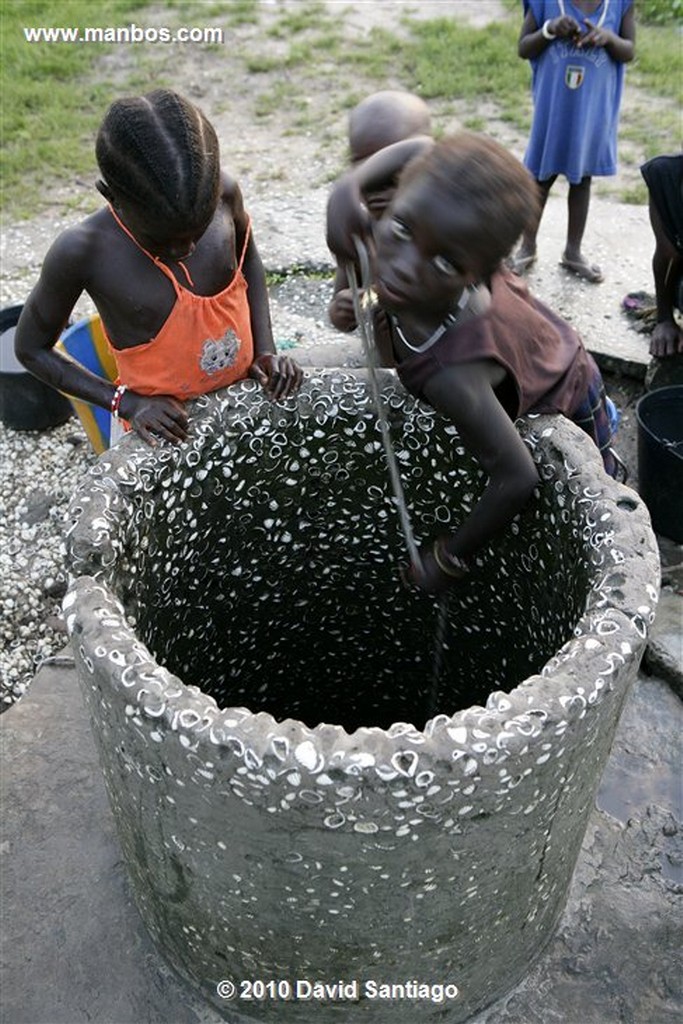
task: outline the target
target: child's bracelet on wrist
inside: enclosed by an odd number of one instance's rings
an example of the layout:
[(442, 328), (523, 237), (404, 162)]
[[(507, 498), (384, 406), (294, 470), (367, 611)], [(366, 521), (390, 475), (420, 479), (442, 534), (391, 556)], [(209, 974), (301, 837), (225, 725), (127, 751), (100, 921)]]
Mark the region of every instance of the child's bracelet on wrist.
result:
[(469, 567), (466, 561), (451, 553), (446, 548), (445, 543), (441, 538), (434, 541), (432, 549), (433, 556), (438, 567), (444, 574), (452, 578), (461, 578), (468, 574)]
[(547, 19), (544, 23), (541, 30), (543, 37), (547, 40), (551, 41), (557, 38), (557, 35), (550, 30), (551, 19)]
[(128, 390), (126, 385), (118, 385), (113, 396), (110, 408), (111, 415), (118, 420), (120, 417), (120, 407), (123, 396), (126, 392)]

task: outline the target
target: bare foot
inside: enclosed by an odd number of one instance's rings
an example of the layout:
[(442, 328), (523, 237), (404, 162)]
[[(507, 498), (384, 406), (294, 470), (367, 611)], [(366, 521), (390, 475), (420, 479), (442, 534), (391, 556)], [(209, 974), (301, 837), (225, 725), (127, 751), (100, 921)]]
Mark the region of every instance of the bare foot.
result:
[(522, 275), (533, 266), (536, 261), (536, 249), (532, 250), (522, 245), (514, 256), (511, 256), (507, 262), (510, 269), (515, 273)]
[(596, 264), (589, 264), (583, 256), (569, 258), (565, 253), (560, 261), (561, 266), (583, 279), (591, 283), (600, 283), (605, 280), (600, 267)]

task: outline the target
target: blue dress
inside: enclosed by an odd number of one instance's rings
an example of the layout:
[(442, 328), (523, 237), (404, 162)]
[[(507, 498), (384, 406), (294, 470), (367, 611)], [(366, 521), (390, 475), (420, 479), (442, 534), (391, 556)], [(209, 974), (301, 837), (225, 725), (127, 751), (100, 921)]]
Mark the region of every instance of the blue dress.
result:
[[(539, 57), (531, 61), (534, 110), (531, 133), (524, 160), (525, 165), (537, 180), (544, 181), (558, 174), (564, 175), (571, 184), (577, 184), (586, 176), (615, 175), (617, 168), (617, 133), (625, 64), (613, 60), (604, 48), (579, 49), (567, 39), (558, 39), (550, 43)], [(582, 25), (586, 15), (569, 0), (524, 0), (525, 11), (530, 9), (539, 29), (548, 19), (555, 19), (565, 13)], [(624, 16), (634, 0), (604, 0), (589, 19), (618, 34)]]

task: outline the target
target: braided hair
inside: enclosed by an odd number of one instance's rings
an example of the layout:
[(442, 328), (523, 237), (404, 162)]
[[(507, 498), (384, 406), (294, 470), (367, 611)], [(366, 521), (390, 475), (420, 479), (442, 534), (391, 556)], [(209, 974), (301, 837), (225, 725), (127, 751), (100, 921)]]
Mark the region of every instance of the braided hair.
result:
[(538, 189), (527, 169), (499, 143), (485, 135), (464, 131), (443, 139), (427, 152), (414, 158), (406, 167), (400, 179), (401, 186), (422, 175), (432, 179), (446, 201), (456, 200), (463, 204), (476, 219), (477, 231), (473, 243), (487, 273), (492, 271), (509, 252), (523, 231), (537, 219), (539, 210)]
[(122, 98), (111, 104), (100, 127), (96, 141), (96, 156), (99, 168), (107, 184), (114, 193), (144, 209), (151, 219), (159, 219), (181, 227), (206, 222), (213, 215), (219, 194), (219, 146), (215, 131), (202, 112), (182, 96), (170, 90), (159, 89), (142, 96)]

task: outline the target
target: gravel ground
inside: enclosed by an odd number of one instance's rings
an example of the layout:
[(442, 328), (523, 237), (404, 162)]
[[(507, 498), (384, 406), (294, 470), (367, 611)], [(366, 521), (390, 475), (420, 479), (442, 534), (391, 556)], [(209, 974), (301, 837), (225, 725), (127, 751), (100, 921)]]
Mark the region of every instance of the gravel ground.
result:
[(77, 420), (73, 419), (58, 428), (41, 432), (17, 432), (0, 423), (0, 444), (3, 455), (0, 470), (0, 506), (3, 511), (0, 521), (0, 607), (2, 614), (0, 664), (0, 700), (4, 709), (24, 693), (33, 675), (46, 660), (55, 657), (66, 643), (66, 633), (61, 614), (61, 600), (66, 588), (63, 555), (64, 512), (80, 477), (95, 460)]

